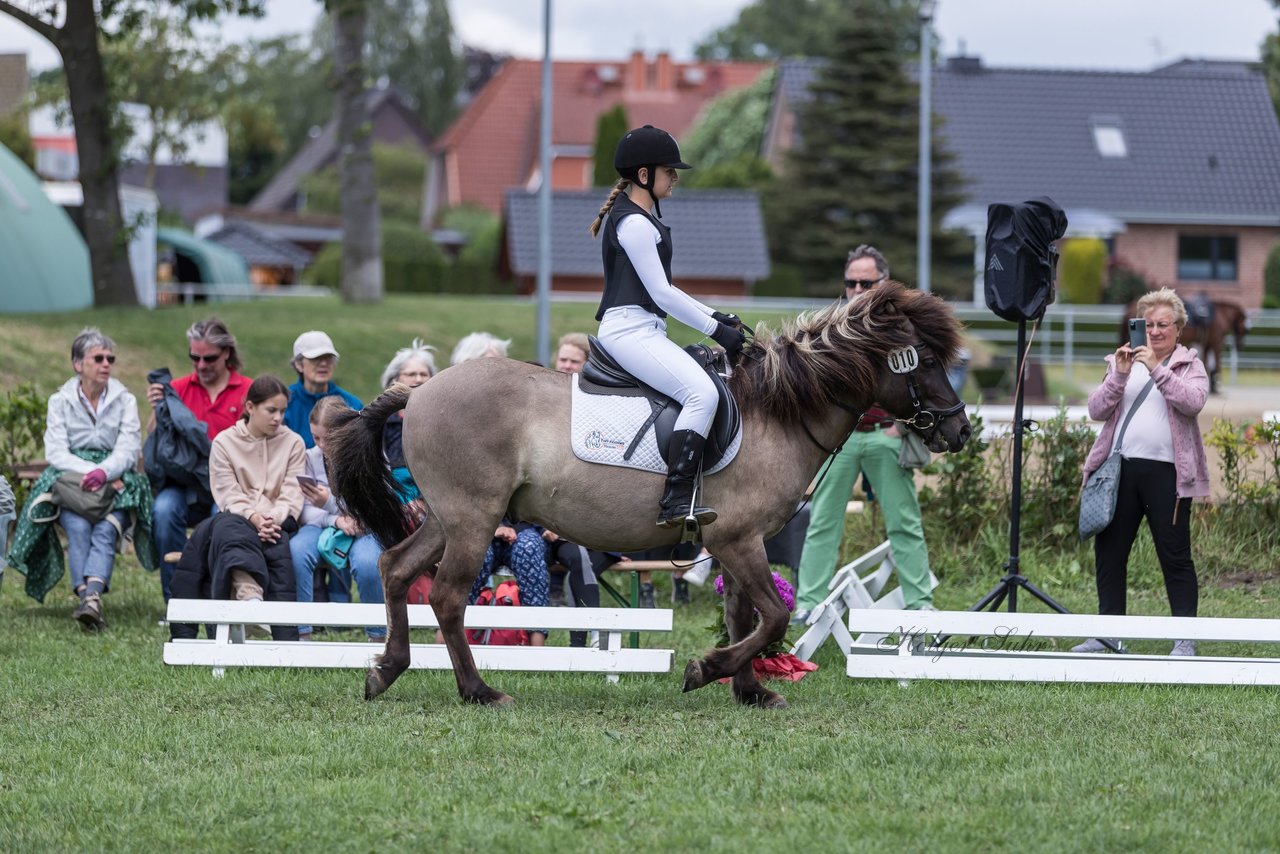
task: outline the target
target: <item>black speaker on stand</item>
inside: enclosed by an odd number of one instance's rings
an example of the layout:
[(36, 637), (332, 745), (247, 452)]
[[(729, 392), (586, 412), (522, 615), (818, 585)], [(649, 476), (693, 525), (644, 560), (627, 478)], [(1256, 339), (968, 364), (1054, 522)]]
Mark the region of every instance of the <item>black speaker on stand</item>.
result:
[(1058, 613), (1069, 613), (1067, 609), (1034, 585), (1020, 572), (1019, 553), (1022, 474), (1022, 438), (1030, 423), (1023, 416), (1027, 320), (1040, 320), (1053, 298), (1058, 253), (1053, 243), (1064, 235), (1068, 221), (1062, 209), (1048, 197), (1042, 197), (1017, 204), (996, 203), (989, 206), (986, 240), (984, 284), (986, 303), (998, 316), (1018, 323), (1013, 438), (1010, 549), (1004, 575), (998, 584), (969, 610), (998, 610), (1007, 599), (1009, 612), (1016, 612), (1018, 589), (1023, 589)]

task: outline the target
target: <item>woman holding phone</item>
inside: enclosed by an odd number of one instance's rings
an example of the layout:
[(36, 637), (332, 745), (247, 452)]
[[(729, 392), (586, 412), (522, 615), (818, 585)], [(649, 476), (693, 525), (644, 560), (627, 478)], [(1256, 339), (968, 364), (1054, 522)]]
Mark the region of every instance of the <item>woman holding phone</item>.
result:
[[(1113, 521), (1095, 539), (1096, 578), (1100, 615), (1126, 614), (1127, 561), (1140, 524), (1146, 518), (1162, 570), (1173, 616), (1197, 616), (1198, 586), (1191, 550), (1189, 526), (1191, 500), (1209, 495), (1207, 462), (1197, 418), (1208, 396), (1208, 375), (1196, 352), (1177, 343), (1188, 318), (1184, 304), (1173, 290), (1165, 288), (1145, 294), (1136, 305), (1142, 321), (1130, 323), (1131, 341), (1107, 357), (1108, 368), (1103, 383), (1088, 396), (1089, 417), (1105, 422), (1085, 462), (1084, 481), (1117, 449), (1123, 458)], [(1073, 648), (1077, 652), (1101, 652), (1109, 647), (1100, 639), (1091, 639)], [(1172, 655), (1195, 655), (1195, 642), (1181, 639), (1173, 646)], [(1118, 448), (1113, 448), (1119, 425), (1132, 416)]]

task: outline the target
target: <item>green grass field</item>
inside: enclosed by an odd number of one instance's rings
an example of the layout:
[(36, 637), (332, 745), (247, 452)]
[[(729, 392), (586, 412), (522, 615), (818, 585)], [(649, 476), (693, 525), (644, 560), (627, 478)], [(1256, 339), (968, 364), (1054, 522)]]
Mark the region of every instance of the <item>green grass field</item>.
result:
[[(69, 616), (73, 603), (65, 581), (40, 605), (22, 594), (22, 577), (10, 570), (0, 591), (0, 851), (135, 850), (260, 851), (722, 851), (811, 849), (843, 851), (1256, 851), (1280, 849), (1280, 821), (1272, 817), (1277, 760), (1268, 746), (1280, 723), (1280, 695), (1270, 688), (1234, 688), (861, 682), (845, 676), (842, 656), (830, 643), (818, 653), (819, 671), (781, 689), (792, 708), (776, 714), (738, 708), (724, 685), (680, 695), (682, 662), (712, 644), (715, 595), (695, 588), (693, 605), (676, 611), (674, 635), (647, 641), (677, 650), (675, 673), (656, 677), (624, 676), (617, 686), (596, 675), (492, 674), (492, 683), (517, 697), (515, 707), (499, 711), (461, 706), (450, 673), (410, 672), (374, 703), (363, 701), (360, 671), (234, 671), (217, 680), (204, 668), (166, 668), (161, 661), (163, 607), (157, 577), (123, 558), (104, 606), (112, 629), (100, 636), (83, 635)], [(288, 373), (289, 345), (303, 329), (326, 328), (342, 352), (337, 381), (367, 400), (387, 359), (416, 335), (440, 347), (442, 364), (460, 335), (480, 328), (514, 339), (512, 356), (533, 357), (533, 307), (519, 301), (395, 297), (376, 307), (349, 308), (329, 299), (216, 306), (241, 341), (249, 372)], [(159, 365), (187, 371), (183, 330), (209, 308), (0, 318), (0, 389), (33, 379), (45, 394), (70, 375), (66, 348), (79, 327), (94, 322), (119, 341), (117, 372), (140, 395), (146, 370)], [(1204, 562), (1201, 609), (1204, 615), (1274, 617), (1280, 590), (1273, 564), (1249, 555)], [(965, 544), (930, 540), (942, 608), (967, 608), (999, 579), (1008, 537), (997, 525)], [(1054, 553), (1024, 542), (1023, 571), (1071, 610), (1095, 608), (1089, 548)], [(1168, 607), (1145, 535), (1132, 560), (1130, 612), (1163, 615)], [(556, 304), (553, 334), (592, 328), (593, 304)], [(851, 516), (846, 558), (880, 542), (872, 521)]]
[[(378, 701), (365, 702), (360, 671), (233, 671), (215, 680), (205, 668), (165, 668), (158, 580), (124, 560), (105, 603), (111, 630), (100, 636), (83, 635), (69, 616), (73, 603), (63, 585), (42, 606), (25, 597), (14, 572), (0, 591), (0, 745), (0, 851), (120, 850), (551, 851), (767, 850), (798, 846), (849, 851), (920, 850), (1268, 850), (1280, 845), (1280, 827), (1271, 812), (1278, 760), (1268, 746), (1280, 720), (1274, 688), (1225, 688), (863, 682), (847, 678), (834, 645), (820, 651), (821, 670), (782, 690), (793, 706), (783, 713), (737, 708), (725, 685), (679, 694), (681, 662), (710, 645), (715, 593), (695, 588), (693, 606), (677, 610), (674, 636), (651, 641), (677, 649), (677, 671), (663, 677), (624, 676), (617, 686), (596, 675), (491, 674), (491, 681), (517, 698), (514, 708), (498, 711), (460, 705), (449, 673), (409, 672)], [(1280, 586), (1268, 583), (1206, 587), (1202, 609), (1211, 614), (1272, 614)], [(944, 583), (938, 604), (964, 608), (999, 577), (996, 568)], [(1037, 577), (1072, 608), (1089, 609), (1093, 594), (1083, 581), (1062, 590)], [(1134, 612), (1165, 613), (1161, 590), (1134, 590)]]

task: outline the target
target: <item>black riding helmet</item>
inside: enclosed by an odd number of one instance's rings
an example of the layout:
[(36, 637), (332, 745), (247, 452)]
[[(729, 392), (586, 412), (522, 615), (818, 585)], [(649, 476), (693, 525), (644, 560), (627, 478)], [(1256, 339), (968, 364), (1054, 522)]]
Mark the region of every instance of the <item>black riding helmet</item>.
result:
[[(631, 181), (649, 192), (654, 204), (655, 215), (661, 217), (659, 201), (653, 193), (656, 167), (669, 166), (678, 169), (688, 169), (693, 167), (683, 161), (676, 141), (667, 131), (649, 125), (631, 130), (620, 139), (615, 152), (614, 165), (620, 176)], [(641, 183), (638, 179), (638, 172), (641, 167), (649, 167), (648, 183)]]

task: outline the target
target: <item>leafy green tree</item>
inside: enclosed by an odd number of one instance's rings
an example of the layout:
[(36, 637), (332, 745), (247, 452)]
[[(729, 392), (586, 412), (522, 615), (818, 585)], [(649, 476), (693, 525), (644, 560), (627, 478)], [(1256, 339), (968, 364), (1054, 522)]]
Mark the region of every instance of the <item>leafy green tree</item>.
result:
[(1107, 252), (1105, 242), (1096, 238), (1075, 238), (1064, 242), (1058, 272), (1058, 288), (1065, 302), (1077, 304), (1098, 304), (1102, 295), (1107, 263)]
[[(367, 80), (375, 82), (386, 82), (395, 87), (433, 136), (441, 133), (456, 114), (459, 94), (464, 82), (464, 69), (446, 0), (382, 0), (368, 5), (368, 29), (364, 58)], [(324, 21), (317, 29), (323, 41), (331, 41), (330, 24)]]
[(1262, 66), (1273, 104), (1278, 116), (1280, 116), (1280, 32), (1268, 34), (1262, 45), (1261, 52)]
[(285, 149), (285, 140), (281, 126), (272, 107), (237, 98), (228, 102), (222, 112), (222, 120), (228, 137), (228, 194), (232, 205), (246, 205), (266, 184), (282, 163), (281, 156)]
[[(734, 22), (710, 34), (694, 48), (699, 59), (744, 60), (775, 59), (789, 57), (834, 57), (840, 48), (840, 33), (847, 31), (850, 24), (859, 21), (859, 0), (755, 0), (743, 8)], [(882, 18), (877, 24), (892, 23), (896, 28), (905, 51), (917, 50), (918, 38), (916, 20), (918, 0), (887, 0), (879, 4), (875, 13)]]
[(751, 86), (731, 91), (720, 96), (705, 107), (694, 125), (681, 141), (682, 154), (695, 168), (689, 172), (686, 179), (688, 186), (703, 188), (749, 188), (764, 189), (770, 185), (774, 176), (772, 169), (759, 155), (761, 148), (773, 93), (774, 73), (770, 71), (764, 74)]
[(35, 152), (34, 145), (29, 132), (29, 113), (26, 107), (21, 107), (6, 115), (0, 115), (0, 144), (7, 148), (17, 157), (31, 169), (35, 170)]
[[(425, 155), (415, 147), (385, 145), (374, 142), (372, 150), (377, 199), (383, 220), (399, 222), (417, 227), (420, 219), (421, 191), (425, 175), (426, 161)], [(305, 178), (301, 185), (307, 200), (307, 210), (317, 213), (341, 214), (340, 170), (336, 163)]]
[(177, 10), (161, 8), (104, 43), (103, 59), (114, 97), (120, 103), (139, 104), (145, 109), (150, 131), (142, 140), (143, 158), (147, 164), (146, 187), (154, 187), (158, 151), (166, 147), (179, 161), (185, 156), (190, 129), (220, 117), (219, 93), (213, 84), (217, 76), (210, 72), (222, 59), (207, 40), (197, 38), (188, 19)]
[(1272, 248), (1268, 254), (1264, 269), (1264, 284), (1263, 307), (1270, 309), (1280, 309), (1280, 240)]
[(21, 5), (11, 0), (0, 0), (0, 13), (8, 15), (49, 41), (59, 54), (65, 74), (69, 107), (74, 121), (80, 180), (84, 201), (84, 229), (91, 260), (95, 305), (136, 305), (137, 299), (124, 238), (125, 231), (119, 198), (119, 146), (121, 139), (116, 123), (115, 97), (110, 86), (103, 55), (103, 41), (139, 30), (153, 13), (175, 10), (189, 18), (207, 20), (222, 14), (261, 15), (263, 0), (104, 0), (96, 3), (85, 0), (50, 0), (44, 3)]
[(613, 185), (619, 177), (614, 167), (613, 158), (618, 142), (630, 128), (624, 106), (618, 103), (598, 117), (593, 158), (593, 185), (597, 187), (607, 187)]
[[(828, 295), (847, 250), (861, 243), (873, 243), (888, 257), (893, 277), (910, 283), (915, 281), (918, 183), (918, 89), (905, 70), (911, 56), (904, 54), (891, 0), (851, 0), (849, 21), (836, 33), (837, 54), (816, 74), (810, 88), (811, 100), (800, 108), (797, 118), (800, 142), (787, 158), (783, 183), (766, 198), (766, 214), (774, 259), (799, 271), (809, 292)], [(966, 295), (971, 287), (971, 245), (964, 235), (940, 230), (942, 216), (963, 201), (961, 179), (935, 131), (932, 155), (931, 231), (934, 290), (945, 295)]]
[(229, 197), (234, 204), (245, 204), (329, 121), (333, 113), (333, 94), (329, 83), (331, 34), (327, 26), (318, 26), (313, 34), (267, 39), (227, 47), (223, 59), (211, 72), (212, 84), (222, 95), (222, 118), (228, 138)]

